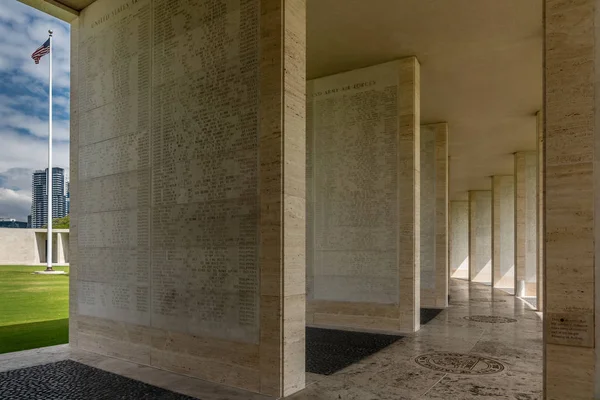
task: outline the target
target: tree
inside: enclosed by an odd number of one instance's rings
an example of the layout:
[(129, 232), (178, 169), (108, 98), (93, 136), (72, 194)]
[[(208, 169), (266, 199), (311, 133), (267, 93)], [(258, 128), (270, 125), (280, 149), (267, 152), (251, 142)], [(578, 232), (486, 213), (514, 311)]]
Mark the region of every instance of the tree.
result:
[[(66, 217), (60, 218), (54, 218), (53, 221), (52, 225), (53, 229), (69, 229), (70, 225), (70, 217), (68, 214)], [(47, 225), (45, 225), (41, 228), (47, 228)]]

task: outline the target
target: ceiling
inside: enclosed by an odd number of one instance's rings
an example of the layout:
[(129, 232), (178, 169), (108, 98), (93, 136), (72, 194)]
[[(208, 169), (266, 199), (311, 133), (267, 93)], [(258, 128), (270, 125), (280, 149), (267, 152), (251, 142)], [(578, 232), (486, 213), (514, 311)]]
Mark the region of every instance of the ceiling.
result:
[[(542, 53), (543, 47), (542, 0), (307, 0), (307, 74), (310, 79), (414, 55), (421, 62), (421, 123), (449, 122), (450, 179), (450, 197), (455, 200), (466, 199), (467, 190), (490, 189), (490, 176), (513, 174), (513, 152), (536, 149), (536, 112), (542, 107)], [(94, 0), (59, 0), (72, 9), (80, 10)], [(21, 0), (28, 3), (44, 0)]]
[(536, 112), (542, 107), (543, 73), (542, 57), (543, 41), (542, 0), (308, 0), (307, 33), (307, 74), (310, 79), (413, 55), (419, 59), (421, 66), (421, 123), (449, 122), (450, 179), (450, 199), (466, 199), (467, 190), (490, 189), (492, 175), (513, 174), (514, 163), (512, 154), (517, 151), (536, 150)]

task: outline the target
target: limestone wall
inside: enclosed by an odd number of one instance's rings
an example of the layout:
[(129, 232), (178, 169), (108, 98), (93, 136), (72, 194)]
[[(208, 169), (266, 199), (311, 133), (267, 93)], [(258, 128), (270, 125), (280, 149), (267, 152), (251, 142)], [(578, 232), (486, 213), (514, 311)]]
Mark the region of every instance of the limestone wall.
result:
[(515, 156), (515, 272), (516, 276), (515, 287), (518, 296), (535, 296), (537, 288), (536, 282), (537, 274), (537, 180), (537, 166), (538, 162), (536, 152), (517, 152)]
[(494, 176), (492, 179), (492, 197), (493, 207), (492, 214), (493, 224), (492, 228), (493, 252), (492, 262), (493, 278), (493, 286), (499, 288), (514, 289), (515, 279), (515, 256), (514, 249), (515, 245), (514, 214), (514, 176)]
[(421, 299), (422, 305), (436, 303), (432, 298), (435, 292), (436, 280), (436, 183), (435, 175), (436, 171), (436, 148), (435, 144), (436, 140), (435, 130), (423, 125), (421, 128), (421, 150), (420, 154), (421, 178), (420, 196), (421, 206), (420, 214), (421, 234), (420, 252), (421, 274)]
[(420, 155), (421, 175), (420, 187), (421, 215), (420, 221), (421, 227), (420, 259), (421, 267), (421, 307), (428, 308), (442, 308), (447, 306), (448, 290), (448, 165), (447, 161), (448, 153), (448, 125), (445, 123), (421, 125), (421, 151)]
[(597, 0), (568, 1), (564, 0), (545, 0), (544, 23), (545, 27), (544, 56), (545, 76), (544, 107), (545, 123), (544, 158), (545, 162), (544, 203), (545, 302), (544, 315), (544, 397), (548, 400), (580, 400), (600, 398), (600, 353), (597, 348), (600, 338), (598, 267), (600, 252), (599, 241), (598, 167), (599, 105), (597, 93), (600, 87), (598, 14), (600, 10)]
[(537, 274), (536, 279), (537, 288), (536, 292), (537, 300), (537, 309), (539, 312), (543, 311), (544, 305), (544, 227), (544, 200), (545, 195), (544, 176), (545, 171), (544, 164), (544, 120), (543, 111), (539, 111), (536, 116), (537, 134), (538, 143), (537, 150), (537, 187), (536, 191), (537, 201)]
[(39, 256), (37, 250), (37, 245), (34, 230), (29, 229), (0, 228), (0, 265), (27, 265), (39, 263)]
[(450, 278), (469, 279), (469, 201), (451, 201), (449, 208), (450, 213), (449, 232), (449, 258)]
[(307, 243), (308, 323), (396, 331), (418, 329), (419, 275), (419, 204), (418, 200), (419, 170), (418, 81), (418, 64), (414, 57), (318, 79), (308, 82), (307, 164), (308, 230), (309, 239)]
[(275, 396), (289, 394), (304, 386), (304, 178), (304, 43), (305, 5), (303, 1), (240, 0), (183, 2), (163, 0), (99, 0), (84, 10), (72, 28), (71, 171), (73, 233), (71, 259), (77, 267), (71, 275), (71, 346)]
[(469, 272), (470, 280), (474, 282), (487, 283), (491, 284), (492, 280), (491, 257), (492, 259), (492, 241), (491, 237), (492, 231), (491, 227), (492, 221), (492, 200), (491, 191), (469, 191)]
[[(0, 265), (38, 265), (42, 263), (46, 263), (47, 253), (46, 245), (47, 231), (44, 229), (24, 229), (0, 228)], [(53, 231), (53, 263), (64, 265), (69, 263), (69, 229), (58, 229)]]

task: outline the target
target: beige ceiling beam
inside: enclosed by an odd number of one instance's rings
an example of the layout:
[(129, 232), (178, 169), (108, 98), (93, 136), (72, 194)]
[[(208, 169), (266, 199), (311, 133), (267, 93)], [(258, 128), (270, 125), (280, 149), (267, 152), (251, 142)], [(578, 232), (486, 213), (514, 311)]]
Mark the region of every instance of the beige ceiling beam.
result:
[(21, 2), (46, 13), (66, 22), (71, 22), (79, 16), (79, 12), (78, 11), (67, 6), (54, 0), (18, 0)]

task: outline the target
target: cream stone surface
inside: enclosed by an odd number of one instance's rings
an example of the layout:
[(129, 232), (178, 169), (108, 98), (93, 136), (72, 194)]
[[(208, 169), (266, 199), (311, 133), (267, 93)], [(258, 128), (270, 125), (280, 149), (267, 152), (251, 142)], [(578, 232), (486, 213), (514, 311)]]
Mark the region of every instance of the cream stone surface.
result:
[(492, 249), (492, 283), (495, 288), (514, 289), (515, 279), (515, 270), (514, 266), (515, 258), (514, 248), (515, 244), (515, 234), (514, 225), (515, 221), (514, 212), (515, 209), (514, 204), (514, 176), (493, 176), (492, 181), (492, 240), (493, 244)]
[(515, 293), (519, 296), (536, 296), (537, 260), (537, 193), (537, 167), (538, 161), (536, 152), (517, 152), (515, 156), (515, 259)]
[(449, 205), (450, 216), (449, 243), (449, 269), (451, 278), (469, 279), (469, 201), (451, 201)]
[(421, 261), (421, 307), (430, 308), (442, 308), (447, 306), (448, 280), (448, 174), (447, 162), (448, 154), (448, 127), (446, 123), (421, 125), (421, 182), (421, 249), (420, 253)]
[(536, 115), (537, 119), (537, 134), (538, 140), (537, 157), (538, 161), (537, 166), (537, 191), (536, 189), (537, 200), (537, 262), (536, 266), (537, 270), (536, 282), (537, 286), (536, 290), (537, 302), (536, 308), (539, 312), (543, 311), (544, 305), (544, 201), (545, 193), (544, 176), (545, 172), (544, 161), (544, 118), (543, 111), (539, 111)]
[(304, 388), (305, 224), (304, 198), (305, 120), (305, 1), (264, 0), (260, 3), (238, 0), (227, 0), (218, 10), (207, 1), (180, 5), (163, 0), (116, 1), (100, 0), (82, 11), (72, 30), (72, 78), (73, 82), (71, 144), (74, 239), (72, 245), (76, 272), (71, 275), (71, 343), (74, 347), (265, 394), (282, 396)]
[[(401, 206), (398, 199), (398, 164), (399, 62), (384, 64), (315, 80), (308, 82), (308, 110), (307, 137), (311, 144), (312, 174), (309, 189), (313, 210), (309, 224), (314, 224), (314, 236), (311, 244), (312, 278), (311, 298), (318, 300), (395, 304), (398, 300), (398, 212)], [(430, 150), (433, 156), (433, 139)]]
[[(0, 265), (34, 265), (45, 264), (47, 259), (47, 251), (46, 247), (47, 229), (28, 229), (6, 228), (0, 228)], [(53, 229), (53, 263), (57, 264), (64, 265), (69, 263), (69, 229)]]
[(435, 301), (432, 295), (435, 291), (436, 281), (436, 270), (435, 266), (436, 254), (436, 179), (436, 161), (435, 130), (429, 126), (425, 125), (421, 127), (421, 141), (420, 164), (421, 168), (420, 193), (420, 224), (421, 229), (420, 244), (421, 302), (422, 306), (431, 306)]
[(436, 257), (435, 261), (436, 265), (436, 307), (448, 307), (449, 279), (449, 176), (449, 132), (447, 123), (435, 124), (436, 130)]
[(35, 233), (34, 230), (26, 229), (0, 228), (0, 265), (36, 264), (40, 262), (40, 255), (38, 251)]
[(585, 326), (588, 337), (595, 337), (592, 348), (569, 344), (549, 344), (546, 339), (544, 372), (545, 398), (549, 400), (600, 398), (599, 360), (596, 345), (599, 331), (598, 298), (598, 282), (595, 278), (600, 241), (595, 236), (599, 231), (597, 213), (599, 206), (596, 182), (598, 171), (594, 168), (598, 146), (598, 59), (598, 15), (600, 8), (597, 0), (545, 0), (545, 66), (546, 84), (544, 116), (545, 120), (544, 242), (545, 279), (544, 317), (546, 338), (550, 335), (550, 322), (554, 316), (565, 314), (583, 321), (595, 320), (595, 326)]
[(491, 284), (492, 280), (492, 209), (492, 195), (491, 191), (469, 191), (469, 279), (474, 282), (485, 283)]
[(321, 325), (336, 325), (364, 327), (363, 320), (378, 317), (360, 312), (357, 317), (344, 306), (335, 311), (335, 305), (344, 303), (373, 305), (362, 308), (368, 312), (377, 309), (377, 305), (392, 305), (398, 310), (395, 325), (386, 324), (387, 330), (412, 331), (418, 329), (419, 291), (419, 168), (420, 128), (418, 124), (418, 62), (414, 57), (315, 80), (308, 83), (308, 140), (307, 185), (308, 195), (307, 289), (309, 302), (307, 317), (309, 323)]

